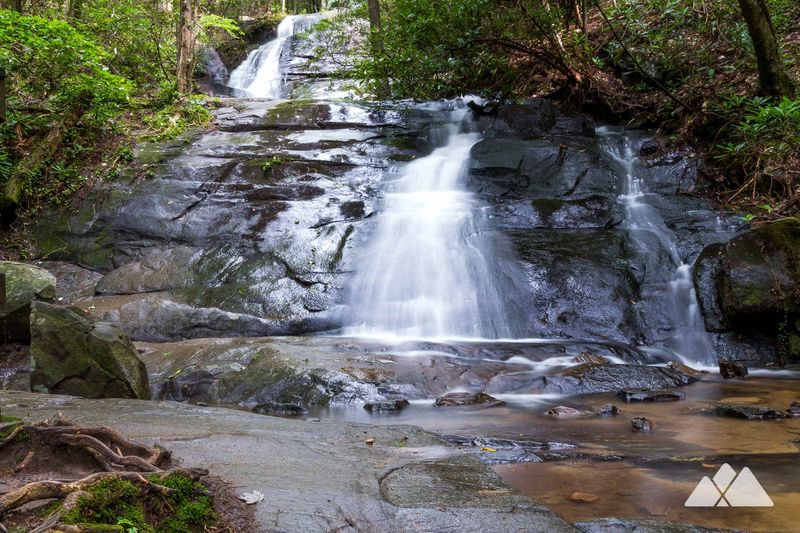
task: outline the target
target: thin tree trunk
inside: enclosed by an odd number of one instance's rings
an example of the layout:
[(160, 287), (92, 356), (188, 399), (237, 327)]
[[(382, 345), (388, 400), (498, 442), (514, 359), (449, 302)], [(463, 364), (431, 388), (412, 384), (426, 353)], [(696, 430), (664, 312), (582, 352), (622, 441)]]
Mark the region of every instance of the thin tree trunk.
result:
[(192, 70), (194, 41), (193, 30), (193, 20), (194, 14), (192, 9), (191, 0), (180, 0), (180, 11), (177, 32), (177, 48), (178, 52), (177, 65), (177, 89), (180, 94), (186, 95), (191, 93), (192, 89)]
[(375, 52), (379, 52), (383, 51), (384, 46), (382, 33), (381, 32), (381, 22), (380, 5), (379, 0), (368, 0), (368, 9), (373, 51)]
[[(379, 0), (368, 0), (368, 9), (370, 28), (370, 38), (373, 57), (377, 57), (381, 55), (384, 49), (384, 41), (382, 31), (380, 4)], [(384, 78), (378, 81), (376, 96), (380, 99), (384, 99), (388, 97), (390, 93), (390, 88), (388, 79)]]
[(757, 61), (759, 74), (759, 92), (765, 96), (793, 96), (794, 88), (783, 64), (777, 39), (765, 0), (738, 0), (743, 15), (747, 24), (749, 34), (752, 40)]

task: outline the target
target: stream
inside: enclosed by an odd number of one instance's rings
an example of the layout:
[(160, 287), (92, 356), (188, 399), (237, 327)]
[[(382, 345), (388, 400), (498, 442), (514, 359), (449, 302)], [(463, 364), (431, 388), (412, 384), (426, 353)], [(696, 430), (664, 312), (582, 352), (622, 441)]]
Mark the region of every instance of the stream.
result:
[[(545, 101), (511, 105), (495, 117), (476, 117), (467, 107), (470, 97), (438, 102), (375, 102), (356, 99), (345, 81), (325, 78), (336, 67), (323, 61), (309, 68), (315, 37), (308, 34), (320, 15), (285, 17), (275, 39), (255, 49), (226, 81), (233, 97), (221, 95), (216, 129), (185, 141), (139, 147), (136, 156), (149, 178), (125, 177), (68, 220), (43, 221), (41, 231), (70, 265), (56, 264), (74, 279), (87, 274), (75, 265), (104, 273), (91, 290), (74, 299), (97, 316), (117, 323), (135, 340), (149, 371), (156, 398), (218, 404), (247, 409), (297, 399), (310, 407), (303, 417), (386, 425), (411, 424), (439, 434), (490, 464), (507, 483), (572, 522), (608, 517), (684, 522), (722, 528), (797, 530), (796, 509), (800, 507), (800, 419), (746, 420), (716, 416), (713, 409), (722, 404), (770, 406), (782, 410), (800, 398), (800, 373), (792, 369), (753, 368), (748, 381), (725, 381), (718, 375), (717, 358), (734, 356), (760, 364), (768, 347), (707, 320), (694, 276), (696, 259), (706, 247), (727, 242), (743, 228), (739, 216), (719, 211), (691, 190), (699, 162), (690, 152), (657, 152), (651, 132), (595, 124), (585, 117), (563, 115)], [(775, 508), (687, 509), (682, 505), (698, 481), (727, 462), (737, 470), (749, 466), (775, 502)], [(615, 393), (619, 388), (672, 388), (695, 380), (665, 365), (678, 361), (702, 372), (678, 402), (627, 403)], [(301, 392), (271, 383), (277, 371), (263, 364), (272, 358), (300, 361), (302, 368), (322, 369)], [(499, 406), (434, 407), (435, 398), (447, 393), (480, 391), (506, 403)], [(596, 414), (608, 402), (620, 407), (619, 416), (553, 417), (544, 413), (561, 405)], [(363, 403), (400, 400), (411, 404), (398, 413), (371, 414)], [(631, 432), (632, 416), (651, 419), (653, 432)], [(592, 503), (575, 501), (575, 491), (594, 496)], [(314, 404), (323, 388), (332, 400)], [(603, 357), (605, 365), (582, 365)]]

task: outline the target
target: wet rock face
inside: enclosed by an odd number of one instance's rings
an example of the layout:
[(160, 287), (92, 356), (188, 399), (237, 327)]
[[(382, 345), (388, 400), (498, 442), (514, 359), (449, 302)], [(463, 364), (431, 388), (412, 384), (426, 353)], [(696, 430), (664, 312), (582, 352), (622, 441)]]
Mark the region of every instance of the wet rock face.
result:
[(648, 418), (644, 417), (636, 417), (631, 420), (632, 430), (635, 432), (648, 432), (652, 431), (652, 423)]
[(572, 394), (582, 394), (617, 391), (634, 388), (650, 391), (676, 387), (693, 383), (697, 379), (669, 368), (634, 365), (598, 365), (584, 364), (567, 370), (558, 375), (543, 377), (541, 383), (541, 391), (549, 393)]
[(144, 364), (139, 358), (135, 347), (119, 328), (109, 323), (95, 322), (73, 309), (35, 301), (32, 307), (31, 318), (31, 368), (30, 383), (32, 391), (80, 396), (86, 398), (117, 398), (150, 399), (150, 393), (147, 372)]
[(790, 358), (800, 358), (800, 265), (800, 222), (787, 220), (762, 225), (739, 235), (726, 244), (708, 247), (701, 253), (695, 273), (695, 281), (705, 316), (712, 327), (723, 332), (734, 330), (753, 344), (767, 343), (778, 346), (778, 354)]
[(53, 302), (56, 296), (56, 278), (46, 270), (35, 266), (22, 263), (0, 261), (0, 275), (4, 275), (4, 286), (0, 288), (5, 291), (0, 300), (0, 331), (0, 344), (15, 342), (26, 342), (30, 340), (30, 314), (32, 302), (36, 300)]
[[(137, 149), (136, 168), (94, 194), (75, 215), (46, 217), (36, 229), (41, 251), (105, 274), (91, 289), (102, 299), (82, 292), (78, 304), (105, 320), (117, 322), (134, 340), (165, 341), (214, 336), (253, 336), (303, 334), (339, 328), (348, 280), (357, 265), (356, 253), (369, 236), (372, 214), (378, 209), (385, 168), (424, 154), (448, 112), (411, 107), (389, 110), (376, 106), (314, 101), (269, 102), (225, 99), (217, 114), (218, 130), (181, 142), (142, 146)], [(61, 270), (65, 279), (74, 274)]]
[[(527, 325), (533, 335), (613, 340), (633, 344), (655, 344), (669, 341), (660, 337), (674, 327), (666, 286), (677, 266), (659, 241), (626, 229), (624, 206), (619, 197), (624, 176), (613, 159), (602, 149), (603, 140), (579, 117), (557, 116), (548, 130), (533, 136), (491, 126), (491, 117), (483, 119), (487, 122), (487, 138), (473, 147), (469, 184), (490, 205), (497, 230), (508, 240), (517, 269), (523, 312), (530, 318)], [(657, 155), (648, 150), (646, 138), (638, 140), (632, 132), (634, 148), (644, 154), (635, 171), (652, 195), (646, 201), (661, 215), (668, 230), (675, 233), (679, 253), (688, 264), (708, 243), (727, 240), (727, 233), (718, 230), (708, 203), (682, 194), (692, 188), (696, 174), (695, 164), (682, 154)], [(637, 241), (647, 241), (645, 250)]]

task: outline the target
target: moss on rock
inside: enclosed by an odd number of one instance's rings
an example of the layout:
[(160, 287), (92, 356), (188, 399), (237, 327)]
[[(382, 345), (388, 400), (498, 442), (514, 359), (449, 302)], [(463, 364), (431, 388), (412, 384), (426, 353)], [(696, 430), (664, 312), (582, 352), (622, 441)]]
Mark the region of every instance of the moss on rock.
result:
[(147, 533), (183, 533), (193, 531), (205, 531), (219, 521), (207, 489), (203, 484), (177, 474), (171, 474), (165, 477), (155, 474), (148, 477), (148, 481), (173, 489), (172, 494), (166, 495), (153, 491), (146, 491), (130, 481), (117, 478), (103, 479), (86, 489), (86, 495), (79, 498), (76, 506), (64, 515), (62, 523), (78, 525), (85, 531), (111, 531)]

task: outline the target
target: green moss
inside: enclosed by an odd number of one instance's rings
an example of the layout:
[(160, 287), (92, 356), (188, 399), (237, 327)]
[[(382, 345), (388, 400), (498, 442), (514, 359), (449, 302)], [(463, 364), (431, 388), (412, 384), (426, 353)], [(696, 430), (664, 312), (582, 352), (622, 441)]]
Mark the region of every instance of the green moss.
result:
[(77, 505), (62, 518), (63, 523), (78, 525), (86, 531), (110, 531), (146, 533), (182, 533), (201, 530), (203, 526), (212, 525), (218, 522), (218, 517), (213, 508), (213, 501), (204, 485), (180, 475), (172, 474), (165, 477), (158, 474), (147, 476), (147, 480), (175, 490), (167, 496), (154, 492), (141, 491), (140, 487), (129, 481), (116, 478), (104, 479), (86, 489), (87, 496), (79, 498)]
[(343, 257), (344, 249), (346, 245), (347, 241), (354, 231), (354, 227), (350, 224), (346, 229), (340, 241), (336, 251), (331, 260), (328, 267), (332, 270), (336, 268), (341, 261)]
[(13, 430), (23, 423), (23, 420), (16, 417), (8, 416), (0, 416), (0, 424), (5, 425), (0, 431), (0, 440), (4, 439), (10, 435)]
[(407, 135), (398, 136), (388, 137), (383, 140), (383, 143), (388, 146), (403, 150), (416, 150), (417, 146), (417, 138)]
[(142, 533), (147, 533), (155, 531), (146, 521), (143, 508), (139, 500), (139, 488), (130, 481), (114, 478), (106, 478), (86, 489), (87, 495), (79, 498), (75, 508), (66, 513), (62, 520), (66, 524), (78, 524), (117, 525), (122, 519), (130, 523)]

